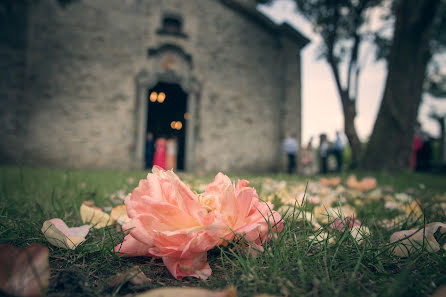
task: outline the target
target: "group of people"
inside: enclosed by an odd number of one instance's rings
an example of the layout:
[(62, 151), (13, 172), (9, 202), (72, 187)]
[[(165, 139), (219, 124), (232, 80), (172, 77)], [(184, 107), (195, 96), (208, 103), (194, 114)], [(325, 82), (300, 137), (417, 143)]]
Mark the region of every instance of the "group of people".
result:
[[(303, 149), (301, 155), (299, 152), (299, 146), (295, 135), (291, 135), (286, 138), (283, 143), (283, 149), (288, 157), (288, 168), (287, 172), (290, 174), (297, 172), (297, 164), (300, 163), (302, 166), (301, 172), (306, 175), (311, 175), (317, 173), (318, 171), (322, 174), (325, 174), (329, 172), (328, 159), (332, 154), (336, 160), (336, 172), (340, 172), (342, 168), (344, 145), (339, 132), (336, 132), (336, 138), (333, 144), (329, 142), (326, 134), (320, 134), (319, 148), (317, 152), (313, 149), (313, 137), (311, 137), (306, 147)], [(299, 158), (296, 157), (300, 155), (300, 162), (296, 162)]]
[(177, 161), (178, 145), (176, 137), (167, 138), (163, 137), (159, 137), (155, 141), (153, 133), (149, 132), (147, 134), (145, 150), (145, 168), (149, 169), (156, 165), (166, 170), (176, 170), (177, 166)]

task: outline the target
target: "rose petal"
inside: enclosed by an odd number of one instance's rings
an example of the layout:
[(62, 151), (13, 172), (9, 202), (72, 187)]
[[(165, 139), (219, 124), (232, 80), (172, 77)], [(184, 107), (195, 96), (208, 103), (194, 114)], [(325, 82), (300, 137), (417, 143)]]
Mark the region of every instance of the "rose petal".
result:
[(221, 291), (213, 291), (205, 289), (197, 288), (191, 288), (166, 287), (162, 288), (154, 289), (137, 295), (134, 297), (179, 297), (177, 296), (186, 297), (237, 297), (237, 292), (235, 288), (231, 287), (225, 290)]
[(132, 236), (131, 235), (127, 235), (124, 239), (123, 243), (119, 245), (114, 248), (115, 252), (118, 253), (118, 256), (126, 257), (147, 256), (152, 256), (149, 252), (149, 246), (137, 240)]
[(207, 256), (205, 251), (204, 253), (198, 254), (191, 258), (183, 259), (171, 257), (163, 257), (163, 261), (166, 266), (174, 277), (180, 280), (187, 276), (191, 276), (199, 278), (205, 280), (211, 275), (212, 271), (207, 261)]
[(56, 218), (44, 222), (41, 230), (48, 241), (53, 245), (59, 247), (73, 250), (80, 244), (84, 241), (86, 236), (88, 233), (90, 228), (87, 224), (79, 227), (70, 228), (60, 219)]
[(82, 222), (88, 224), (92, 227), (96, 229), (99, 229), (112, 224), (113, 222), (109, 215), (98, 208), (86, 205), (87, 204), (83, 203), (80, 208), (80, 213), (82, 221)]
[(127, 210), (125, 205), (120, 205), (113, 208), (110, 215), (112, 221), (115, 221), (122, 226), (126, 224), (130, 221), (130, 218), (128, 217)]

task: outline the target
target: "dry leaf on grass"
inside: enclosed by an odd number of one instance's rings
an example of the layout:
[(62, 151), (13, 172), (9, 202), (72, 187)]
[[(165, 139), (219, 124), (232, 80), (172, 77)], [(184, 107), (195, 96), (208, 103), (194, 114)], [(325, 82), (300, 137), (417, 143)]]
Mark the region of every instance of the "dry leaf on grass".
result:
[(41, 230), (46, 238), (52, 245), (63, 248), (70, 249), (74, 250), (77, 246), (83, 242), (90, 229), (90, 226), (84, 225), (79, 227), (69, 228), (62, 219), (55, 218), (44, 222)]
[(320, 178), (319, 182), (323, 185), (326, 186), (333, 186), (335, 187), (339, 185), (341, 181), (341, 178), (339, 177), (334, 177), (332, 178)]
[(96, 207), (89, 202), (85, 202), (81, 205), (80, 209), (80, 213), (83, 224), (84, 223), (88, 224), (96, 229), (99, 229), (112, 224), (114, 222), (113, 221), (108, 214), (104, 212), (99, 208)]
[(237, 293), (236, 288), (230, 287), (222, 291), (213, 291), (205, 289), (188, 287), (184, 288), (172, 287), (164, 287), (166, 288), (161, 288), (150, 290), (146, 292), (137, 295), (134, 297), (236, 297)]
[(360, 181), (358, 181), (355, 175), (350, 175), (346, 182), (346, 185), (351, 188), (355, 190), (362, 191), (367, 191), (373, 189), (377, 186), (377, 182), (375, 178), (371, 177), (366, 177), (364, 178)]
[(151, 279), (146, 276), (141, 270), (139, 266), (135, 266), (126, 272), (117, 274), (110, 282), (108, 286), (113, 287), (121, 283), (130, 282), (130, 283), (138, 286), (142, 286), (151, 284)]
[(110, 215), (112, 221), (115, 221), (122, 226), (129, 222), (130, 220), (127, 213), (126, 206), (124, 205), (120, 205), (113, 208)]
[(421, 208), (420, 207), (420, 203), (418, 200), (414, 200), (410, 205), (403, 205), (402, 208), (405, 213), (409, 216), (409, 215), (414, 217), (419, 218), (423, 216), (423, 212)]
[(39, 244), (35, 244), (19, 249), (9, 244), (0, 244), (0, 291), (14, 296), (33, 297), (45, 296), (49, 283), (49, 279), (50, 275), (48, 257), (48, 248)]
[(394, 255), (401, 257), (408, 257), (410, 253), (422, 248), (423, 247), (429, 252), (436, 252), (440, 250), (440, 246), (433, 234), (439, 230), (441, 234), (446, 232), (446, 224), (438, 222), (433, 222), (435, 223), (426, 224), (425, 228), (417, 229), (406, 230), (395, 232), (390, 238), (390, 243), (397, 242), (395, 246), (392, 251)]

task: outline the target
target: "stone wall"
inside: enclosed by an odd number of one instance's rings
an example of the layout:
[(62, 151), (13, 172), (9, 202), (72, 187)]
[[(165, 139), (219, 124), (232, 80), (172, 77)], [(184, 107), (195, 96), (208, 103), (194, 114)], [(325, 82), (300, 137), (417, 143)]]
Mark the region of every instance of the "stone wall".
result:
[[(29, 6), (28, 21), (24, 106), (17, 118), (23, 125), (23, 145), (15, 147), (21, 162), (42, 165), (90, 168), (127, 168), (135, 166), (135, 151), (138, 122), (137, 115), (139, 107), (137, 97), (136, 76), (142, 72), (151, 75), (159, 61), (146, 55), (149, 48), (156, 48), (164, 44), (174, 44), (191, 56), (191, 67), (184, 76), (197, 81), (196, 97), (199, 120), (193, 146), (194, 162), (194, 169), (209, 171), (264, 171), (280, 168), (280, 147), (285, 128), (295, 130), (300, 137), (300, 67), (297, 45), (270, 32), (254, 21), (217, 0), (143, 0), (79, 0), (62, 7), (54, 0), (41, 0)], [(183, 20), (183, 31), (187, 37), (175, 37), (156, 33), (160, 27), (162, 18), (167, 13), (180, 15)], [(23, 66), (18, 73), (24, 76)], [(277, 63), (281, 58), (285, 64)], [(15, 113), (11, 108), (7, 113)], [(15, 89), (8, 85), (7, 90)]]
[(21, 109), (21, 104), (23, 101), (23, 94), (25, 78), (26, 50), (27, 24), (27, 10), (23, 1), (9, 0), (0, 2), (0, 106), (0, 163), (18, 163), (21, 157), (19, 148), (22, 146), (21, 137), (24, 123), (19, 120), (18, 115)]

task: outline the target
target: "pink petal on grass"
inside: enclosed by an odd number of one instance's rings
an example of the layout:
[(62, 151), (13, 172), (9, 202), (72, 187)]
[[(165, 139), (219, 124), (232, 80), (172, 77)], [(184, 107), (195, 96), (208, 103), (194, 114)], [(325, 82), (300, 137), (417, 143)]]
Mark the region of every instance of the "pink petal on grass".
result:
[(211, 275), (212, 271), (207, 261), (207, 254), (206, 252), (199, 254), (192, 258), (183, 259), (172, 257), (163, 257), (163, 261), (166, 266), (171, 273), (175, 278), (180, 280), (187, 276), (191, 276), (199, 278), (205, 280)]
[(115, 252), (119, 254), (119, 256), (124, 257), (150, 256), (152, 256), (149, 252), (149, 246), (144, 243), (140, 242), (130, 235), (127, 235), (124, 239), (123, 243), (115, 247)]
[(39, 244), (35, 244), (19, 249), (9, 244), (0, 244), (0, 291), (14, 296), (33, 297), (45, 296), (49, 284), (50, 270), (49, 272), (48, 248)]
[(330, 225), (331, 228), (337, 230), (343, 231), (347, 229), (351, 229), (355, 226), (360, 226), (360, 222), (356, 219), (353, 217), (346, 217), (342, 219), (340, 218), (336, 218)]
[(62, 219), (55, 218), (44, 222), (41, 230), (46, 238), (52, 245), (63, 248), (70, 249), (74, 250), (77, 246), (83, 242), (90, 229), (89, 225), (85, 225), (78, 227), (69, 228)]

